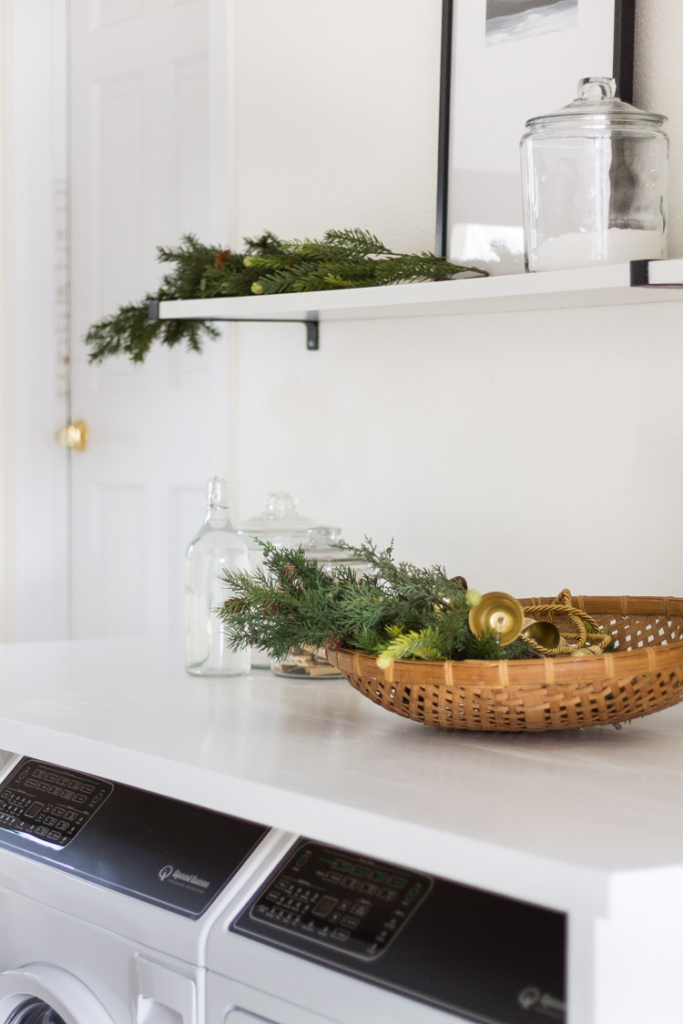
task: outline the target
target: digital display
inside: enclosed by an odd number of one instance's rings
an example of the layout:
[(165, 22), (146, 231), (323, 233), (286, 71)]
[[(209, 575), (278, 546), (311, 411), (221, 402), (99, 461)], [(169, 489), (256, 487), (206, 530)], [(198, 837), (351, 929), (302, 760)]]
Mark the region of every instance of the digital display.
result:
[(82, 829), (113, 792), (113, 785), (106, 781), (40, 762), (28, 760), (22, 762), (0, 787), (0, 827), (59, 847), (65, 847)]
[(315, 943), (324, 945), (364, 959), (372, 959), (380, 955), (402, 928), (431, 887), (431, 880), (425, 876), (377, 863), (313, 843), (308, 843), (298, 848), (282, 868), (261, 891), (248, 911), (252, 922), (283, 930)]

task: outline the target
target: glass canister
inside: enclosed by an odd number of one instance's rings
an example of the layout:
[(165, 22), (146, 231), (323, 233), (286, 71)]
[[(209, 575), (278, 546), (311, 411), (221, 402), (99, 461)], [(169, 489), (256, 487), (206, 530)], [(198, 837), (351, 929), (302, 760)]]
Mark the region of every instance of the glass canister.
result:
[[(326, 572), (334, 573), (336, 569), (343, 566), (351, 569), (355, 575), (363, 575), (371, 566), (366, 562), (356, 558), (345, 549), (335, 546), (339, 531), (323, 527), (310, 530), (304, 548), (308, 558), (315, 561)], [(287, 657), (283, 662), (271, 662), (271, 670), (278, 675), (305, 679), (324, 678), (340, 678), (344, 675), (328, 662), (324, 649), (301, 647), (289, 650)]]
[(616, 82), (607, 78), (590, 78), (579, 81), (579, 98), (557, 112), (529, 119), (521, 144), (526, 270), (531, 271), (573, 268), (667, 257), (668, 138), (662, 127), (667, 117), (643, 111), (616, 98)]
[[(269, 542), (279, 548), (290, 548), (307, 547), (316, 530), (324, 529), (328, 545), (341, 535), (341, 529), (337, 527), (321, 527), (312, 520), (298, 513), (298, 497), (288, 492), (280, 491), (269, 494), (266, 499), (265, 507), (261, 515), (248, 519), (238, 527), (238, 531), (248, 546), (252, 572), (263, 563), (263, 550), (258, 541)], [(255, 668), (269, 668), (271, 664), (269, 656), (260, 649), (256, 648), (252, 652), (251, 665)]]

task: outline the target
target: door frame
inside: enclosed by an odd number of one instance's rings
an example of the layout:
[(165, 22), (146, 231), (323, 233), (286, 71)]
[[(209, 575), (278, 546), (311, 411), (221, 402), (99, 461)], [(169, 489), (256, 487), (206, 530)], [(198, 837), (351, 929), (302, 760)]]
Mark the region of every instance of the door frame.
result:
[(0, 419), (0, 640), (11, 641), (64, 638), (69, 632), (68, 513), (69, 454), (58, 447), (54, 433), (69, 420), (67, 80), (68, 0), (2, 0), (0, 11), (1, 82), (0, 205), (1, 254)]

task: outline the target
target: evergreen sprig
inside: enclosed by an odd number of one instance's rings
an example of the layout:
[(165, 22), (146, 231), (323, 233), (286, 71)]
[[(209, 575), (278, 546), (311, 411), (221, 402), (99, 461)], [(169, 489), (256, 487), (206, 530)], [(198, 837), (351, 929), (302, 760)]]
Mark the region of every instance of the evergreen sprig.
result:
[(257, 645), (281, 662), (294, 647), (320, 648), (332, 644), (376, 655), (380, 666), (385, 667), (396, 657), (440, 660), (472, 658), (501, 659), (536, 657), (534, 653), (522, 639), (500, 648), (493, 633), (477, 638), (469, 628), (471, 594), (460, 577), (448, 578), (443, 567), (420, 568), (405, 562), (395, 563), (391, 547), (381, 551), (369, 542), (359, 547), (340, 545), (353, 559), (369, 563), (365, 575), (355, 575), (351, 568), (341, 565), (331, 572), (308, 559), (302, 549), (279, 549), (269, 544), (264, 544), (264, 563), (252, 573), (243, 571), (225, 572), (222, 578), (232, 595), (216, 612), (225, 625), (226, 642), (233, 651)]
[(476, 268), (456, 265), (431, 253), (407, 254), (392, 253), (372, 232), (356, 229), (326, 231), (322, 239), (282, 241), (269, 231), (256, 238), (244, 238), (244, 251), (237, 252), (203, 244), (192, 234), (185, 235), (177, 248), (159, 247), (157, 251), (158, 262), (171, 266), (156, 293), (149, 293), (140, 303), (121, 306), (118, 312), (102, 319), (89, 328), (85, 340), (90, 349), (90, 362), (100, 362), (108, 356), (124, 353), (134, 362), (142, 362), (156, 340), (170, 348), (184, 341), (190, 350), (200, 352), (204, 338), (217, 336), (217, 330), (205, 321), (178, 320), (150, 321), (147, 313), (150, 301), (241, 296), (365, 287), (409, 282), (446, 280), (467, 271), (486, 274)]

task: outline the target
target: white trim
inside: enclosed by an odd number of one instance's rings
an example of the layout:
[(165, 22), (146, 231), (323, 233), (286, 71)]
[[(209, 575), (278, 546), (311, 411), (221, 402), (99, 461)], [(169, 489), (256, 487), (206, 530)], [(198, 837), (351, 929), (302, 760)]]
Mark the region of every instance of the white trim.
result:
[(8, 568), (7, 527), (7, 499), (9, 482), (7, 463), (9, 440), (7, 345), (6, 275), (7, 271), (6, 232), (7, 209), (6, 178), (6, 93), (9, 70), (6, 43), (8, 13), (6, 3), (1, 3), (0, 8), (0, 237), (3, 241), (0, 245), (0, 643), (9, 639), (9, 605), (10, 583)]
[[(68, 391), (55, 323), (56, 300), (55, 246), (55, 183), (66, 180), (66, 90), (65, 86), (66, 0), (4, 0), (3, 7), (3, 243), (3, 346), (4, 452), (0, 452), (0, 487), (5, 499), (3, 530), (6, 557), (0, 599), (0, 635), (9, 640), (61, 638), (67, 634), (67, 589), (68, 456), (58, 448), (53, 434), (67, 421)], [(61, 356), (62, 374), (57, 372)]]

